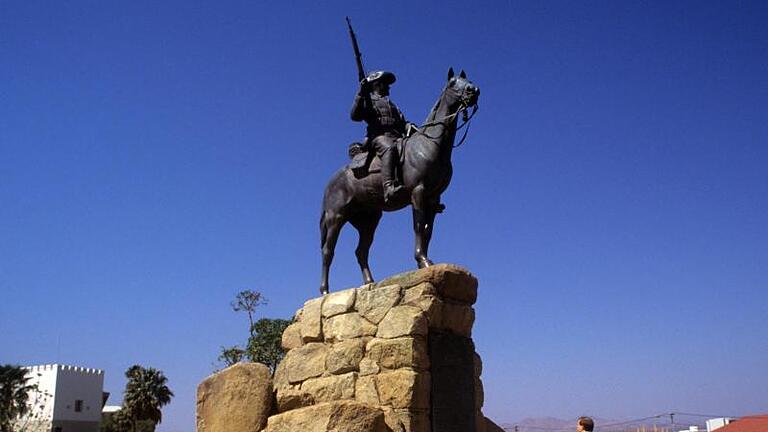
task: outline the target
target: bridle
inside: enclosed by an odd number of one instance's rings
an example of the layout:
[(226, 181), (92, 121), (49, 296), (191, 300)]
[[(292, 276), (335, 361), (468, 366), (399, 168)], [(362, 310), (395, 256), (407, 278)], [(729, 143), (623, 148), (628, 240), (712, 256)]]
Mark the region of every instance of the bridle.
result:
[[(454, 148), (461, 146), (466, 139), (469, 129), (469, 124), (479, 108), (477, 102), (471, 105), (469, 102), (471, 97), (467, 96), (466, 85), (460, 94), (452, 88), (446, 88), (443, 92), (452, 92), (460, 98), (460, 108), (455, 113), (447, 115), (440, 119), (423, 124), (416, 129), (416, 133), (418, 133), (433, 141), (437, 141), (443, 137), (445, 130), (439, 136), (433, 137), (423, 131), (428, 127), (439, 125), (452, 121), (460, 114), (462, 114), (462, 124), (456, 128), (455, 132), (457, 132), (466, 126), (467, 127), (461, 139), (458, 144), (451, 146)], [(471, 114), (468, 113), (469, 108), (473, 108)]]

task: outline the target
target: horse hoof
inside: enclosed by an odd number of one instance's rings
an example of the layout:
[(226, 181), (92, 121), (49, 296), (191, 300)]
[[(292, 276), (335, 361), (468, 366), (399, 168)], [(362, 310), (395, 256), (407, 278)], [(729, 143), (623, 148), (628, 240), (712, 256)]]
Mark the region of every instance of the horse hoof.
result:
[(433, 262), (427, 258), (422, 258), (418, 260), (418, 267), (421, 269), (429, 267), (433, 265)]
[(326, 288), (320, 288), (320, 294), (323, 296), (328, 294), (329, 292), (330, 291)]

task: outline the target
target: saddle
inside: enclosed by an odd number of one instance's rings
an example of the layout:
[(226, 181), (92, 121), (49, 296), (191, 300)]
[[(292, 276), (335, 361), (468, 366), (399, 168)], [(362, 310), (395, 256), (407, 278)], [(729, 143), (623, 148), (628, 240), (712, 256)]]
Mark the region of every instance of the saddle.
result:
[[(376, 173), (381, 171), (381, 161), (377, 156), (375, 150), (371, 148), (367, 138), (360, 142), (354, 142), (349, 145), (348, 150), (348, 155), (351, 160), (348, 166), (356, 178), (360, 179), (365, 177), (372, 173)], [(404, 151), (408, 138), (398, 138), (395, 143), (395, 147), (398, 155), (398, 161), (396, 165), (396, 177), (402, 178), (401, 172), (404, 161)]]

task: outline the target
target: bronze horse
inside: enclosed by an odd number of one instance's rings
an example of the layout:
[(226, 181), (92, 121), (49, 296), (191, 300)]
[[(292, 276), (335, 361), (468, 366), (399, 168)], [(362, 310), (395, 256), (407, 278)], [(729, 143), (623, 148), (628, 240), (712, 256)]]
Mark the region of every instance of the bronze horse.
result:
[(480, 90), (467, 79), (463, 70), (457, 77), (450, 68), (446, 85), (428, 117), (425, 125), (417, 132), (405, 140), (399, 168), (405, 193), (385, 204), (381, 176), (372, 169), (369, 175), (358, 179), (347, 165), (333, 175), (325, 189), (320, 224), (322, 257), (321, 294), (327, 294), (329, 287), (329, 271), (340, 230), (346, 222), (350, 222), (359, 232), (359, 241), (355, 253), (362, 272), (363, 283), (372, 283), (373, 279), (368, 262), (369, 250), (383, 211), (395, 211), (411, 205), (413, 210), (413, 223), (415, 235), (415, 259), (420, 269), (432, 265), (428, 255), (428, 249), (432, 234), (435, 215), (443, 209), (439, 198), (449, 185), (452, 174), (451, 156), (457, 129), (457, 118), (459, 113), (466, 113), (471, 106), (476, 108)]

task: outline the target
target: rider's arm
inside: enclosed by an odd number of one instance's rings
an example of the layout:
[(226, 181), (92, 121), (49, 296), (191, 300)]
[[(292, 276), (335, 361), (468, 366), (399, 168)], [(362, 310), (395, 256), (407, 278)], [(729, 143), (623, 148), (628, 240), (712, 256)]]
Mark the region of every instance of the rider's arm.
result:
[(369, 89), (365, 82), (360, 84), (360, 88), (356, 96), (351, 110), (350, 117), (353, 121), (362, 121), (367, 119), (367, 114), (370, 109), (371, 104), (370, 100)]

